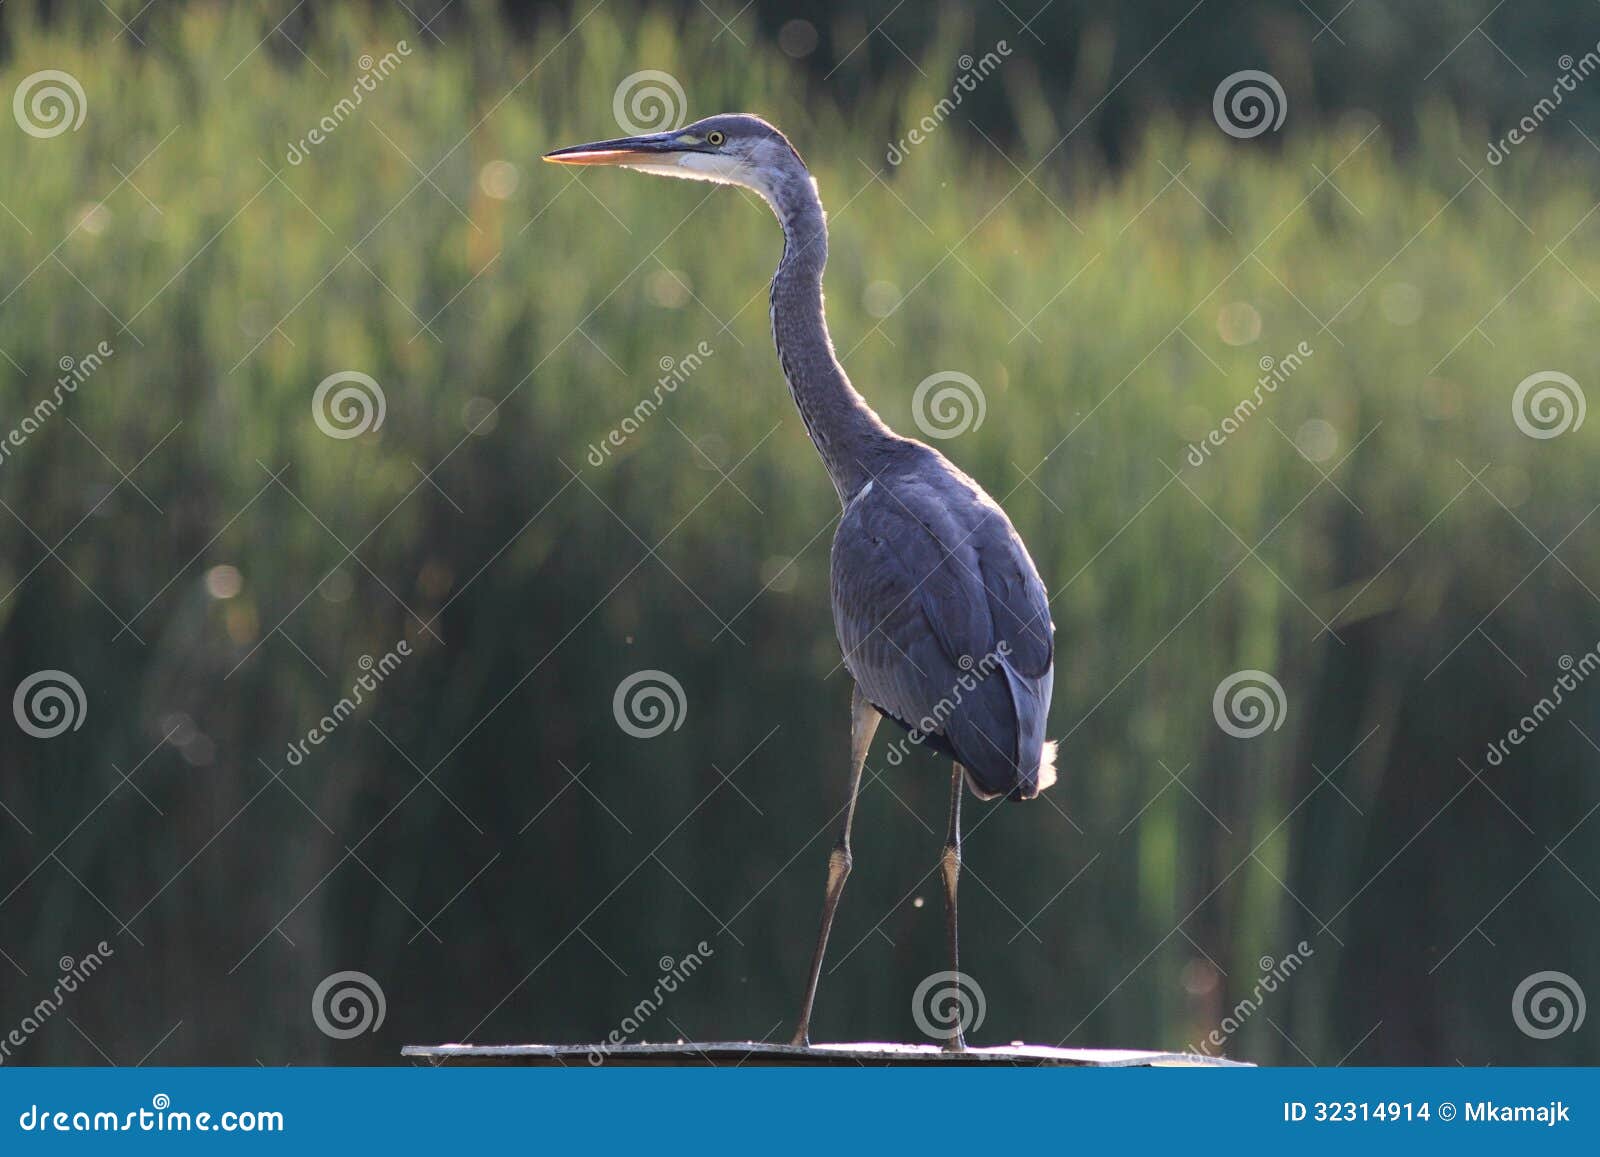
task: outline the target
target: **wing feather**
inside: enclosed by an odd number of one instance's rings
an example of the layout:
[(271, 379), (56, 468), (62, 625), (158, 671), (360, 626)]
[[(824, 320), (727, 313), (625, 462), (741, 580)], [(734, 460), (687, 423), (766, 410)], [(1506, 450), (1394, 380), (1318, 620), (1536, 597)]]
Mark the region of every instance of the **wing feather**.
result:
[(1036, 787), (1052, 679), (1053, 634), (1044, 587), (1006, 515), (966, 477), (948, 466), (948, 473), (910, 472), (878, 478), (847, 506), (835, 539), (832, 564), (835, 619), (847, 667), (873, 705), (904, 726), (928, 733), (935, 746), (955, 754), (985, 794), (1031, 792)]

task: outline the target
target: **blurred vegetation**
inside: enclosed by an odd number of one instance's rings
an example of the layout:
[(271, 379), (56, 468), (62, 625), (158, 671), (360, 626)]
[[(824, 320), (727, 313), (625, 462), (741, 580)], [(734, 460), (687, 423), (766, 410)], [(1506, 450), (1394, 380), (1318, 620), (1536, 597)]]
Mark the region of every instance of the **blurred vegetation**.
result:
[[(1065, 152), (1118, 162), (1137, 155), (1143, 129), (1154, 119), (1175, 112), (1195, 122), (1209, 117), (1214, 88), (1223, 77), (1245, 68), (1267, 69), (1283, 84), (1300, 125), (1335, 124), (1347, 116), (1378, 118), (1396, 141), (1414, 142), (1427, 128), (1426, 104), (1440, 102), (1471, 109), (1497, 139), (1553, 90), (1556, 77), (1600, 42), (1591, 5), (1581, 0), (1545, 0), (1537, 5), (1496, 4), (1493, 0), (1411, 0), (1404, 4), (1349, 3), (1344, 0), (1140, 0), (1112, 5), (1096, 0), (942, 0), (938, 3), (866, 0), (652, 0), (650, 10), (675, 38), (737, 54), (752, 41), (797, 63), (788, 82), (852, 111), (893, 98), (894, 113), (921, 113), (898, 100), (933, 72), (952, 29), (976, 56), (1004, 40), (1017, 56), (996, 84), (969, 93), (962, 115), (996, 138), (1019, 146), (1053, 130), (1045, 146), (1073, 127)], [(547, 47), (568, 30), (614, 7), (608, 0), (360, 0), (337, 5), (266, 5), (274, 33), (261, 50), (293, 64), (298, 46), (316, 43), (354, 7), (375, 13), (407, 12), (426, 25), (422, 41), (449, 40), (498, 16), (495, 43), (513, 37)], [(1600, 89), (1581, 82), (1562, 93), (1561, 114), (1588, 126), (1600, 111)], [(160, 26), (165, 16), (144, 1), (108, 4), (137, 36)], [(77, 5), (38, 0), (41, 12), (71, 20)]]
[[(692, 114), (755, 109), (787, 130), (814, 170), (831, 213), (830, 324), (852, 378), (896, 428), (913, 434), (912, 389), (935, 370), (969, 372), (986, 392), (984, 424), (940, 446), (1003, 500), (1054, 593), (1063, 781), (1044, 804), (969, 809), (962, 962), (988, 995), (980, 1040), (1181, 1048), (1199, 1044), (1274, 961), (1306, 940), (1315, 955), (1226, 1045), (1231, 1055), (1268, 1062), (1594, 1063), (1594, 1033), (1528, 1039), (1507, 1007), (1519, 980), (1547, 968), (1594, 982), (1598, 710), (1587, 687), (1498, 768), (1482, 756), (1599, 637), (1589, 424), (1550, 441), (1525, 437), (1511, 420), (1516, 383), (1549, 368), (1597, 383), (1594, 163), (1569, 126), (1554, 123), (1477, 179), (1487, 128), (1441, 102), (1421, 111), (1412, 148), (1376, 119), (1289, 120), (1277, 136), (1241, 142), (1199, 116), (1152, 112), (1118, 169), (1042, 160), (1076, 117), (1022, 78), (1048, 58), (1032, 49), (1000, 74), (1019, 129), (1004, 155), (959, 114), (890, 170), (884, 148), (949, 90), (957, 55), (983, 46), (959, 12), (947, 13), (905, 84), (819, 83), (770, 41), (619, 3), (507, 37), (493, 6), (460, 3), (439, 44), (400, 11), (324, 7), (296, 44), (266, 8), (152, 6), (129, 36), (99, 13), (36, 15), (7, 4), (2, 92), (46, 67), (78, 76), (89, 102), (82, 128), (49, 140), (0, 131), (0, 438), (52, 391), (60, 363), (108, 342), (116, 351), (0, 469), (0, 690), (45, 667), (73, 672), (88, 694), (84, 726), (48, 742), (0, 727), (0, 1013), (9, 1026), (49, 990), (57, 958), (111, 940), (114, 964), (19, 1059), (194, 1062), (389, 1061), (407, 1040), (600, 1040), (702, 939), (716, 954), (638, 1036), (787, 1037), (804, 976), (844, 777), (848, 697), (825, 594), (834, 496), (781, 386), (764, 296), (781, 238), (759, 201), (723, 188), (538, 165), (543, 150), (611, 134), (618, 80), (647, 67), (681, 78)], [(925, 753), (889, 768), (880, 741), (815, 1026), (819, 1038), (914, 1039), (911, 990), (944, 962), (936, 863), (948, 769)], [(389, 997), (382, 1031), (345, 1042), (319, 1034), (306, 1009), (316, 983), (338, 968), (369, 971)], [(1287, 693), (1283, 726), (1249, 741), (1218, 730), (1212, 691), (1239, 668), (1270, 670)], [(645, 668), (669, 671), (686, 690), (683, 726), (646, 741), (618, 729), (612, 692)], [(312, 420), (317, 383), (345, 369), (375, 377), (387, 398), (382, 428), (336, 441)], [(1259, 363), (1305, 341), (1314, 354), (1200, 467), (1186, 453), (1254, 390)], [(402, 638), (415, 650), (362, 710), (296, 766), (285, 755)], [(588, 451), (702, 341), (715, 352), (616, 453), (596, 467)], [(414, 50), (300, 165), (284, 155), (401, 38)], [(1143, 65), (1147, 77), (1185, 59), (1181, 38)]]

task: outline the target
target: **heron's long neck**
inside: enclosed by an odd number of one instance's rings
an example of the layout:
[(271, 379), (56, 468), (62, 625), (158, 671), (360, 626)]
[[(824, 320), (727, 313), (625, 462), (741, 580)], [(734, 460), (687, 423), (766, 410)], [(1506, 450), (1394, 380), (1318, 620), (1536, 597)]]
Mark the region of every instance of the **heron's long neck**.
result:
[(877, 452), (894, 436), (853, 387), (836, 357), (824, 318), (822, 276), (827, 256), (827, 233), (823, 209), (808, 173), (787, 183), (771, 198), (785, 232), (785, 252), (771, 283), (771, 319), (780, 362), (799, 412), (842, 501), (847, 501), (870, 479)]

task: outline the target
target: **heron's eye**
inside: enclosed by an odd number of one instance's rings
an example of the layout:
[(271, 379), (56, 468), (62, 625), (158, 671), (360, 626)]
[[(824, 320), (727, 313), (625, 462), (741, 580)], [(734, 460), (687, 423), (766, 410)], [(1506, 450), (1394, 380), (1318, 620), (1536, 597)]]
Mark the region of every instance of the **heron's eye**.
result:
[(707, 142), (713, 146), (721, 146), (725, 141), (725, 134), (719, 130), (714, 130), (707, 134)]

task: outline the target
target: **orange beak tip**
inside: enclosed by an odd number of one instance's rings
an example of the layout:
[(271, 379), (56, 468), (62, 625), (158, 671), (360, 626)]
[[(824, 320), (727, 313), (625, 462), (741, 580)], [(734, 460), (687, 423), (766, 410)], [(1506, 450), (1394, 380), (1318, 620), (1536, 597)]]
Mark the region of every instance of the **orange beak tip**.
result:
[(541, 159), (553, 163), (575, 165), (600, 165), (624, 163), (628, 158), (649, 155), (644, 150), (622, 149), (607, 149), (584, 152), (560, 153), (545, 154)]

